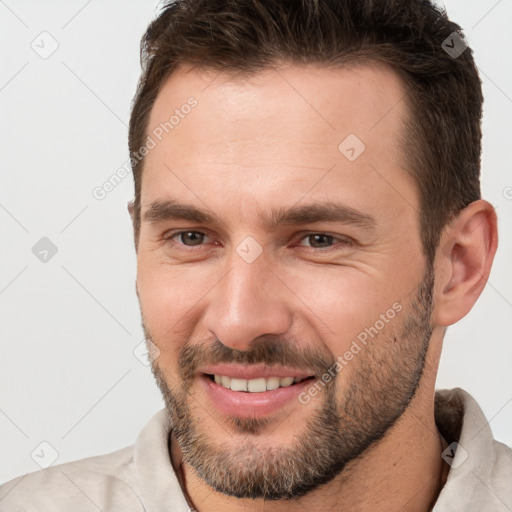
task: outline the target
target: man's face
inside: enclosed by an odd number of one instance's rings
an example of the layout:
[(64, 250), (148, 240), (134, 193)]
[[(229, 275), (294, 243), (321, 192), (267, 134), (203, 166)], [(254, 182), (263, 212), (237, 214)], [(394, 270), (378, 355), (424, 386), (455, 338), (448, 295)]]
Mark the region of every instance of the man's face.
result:
[(405, 411), (420, 380), (430, 333), (431, 280), (421, 248), (416, 187), (400, 164), (401, 153), (396, 143), (406, 114), (404, 88), (396, 74), (383, 66), (360, 66), (332, 71), (311, 67), (278, 68), (244, 80), (180, 69), (164, 85), (152, 110), (148, 132), (156, 144), (147, 155), (142, 180), (137, 286), (146, 336), (160, 351), (152, 366), (172, 417), (173, 429), (185, 459), (214, 489), (237, 496), (279, 498), (301, 495), (335, 476), (342, 468), (380, 438)]

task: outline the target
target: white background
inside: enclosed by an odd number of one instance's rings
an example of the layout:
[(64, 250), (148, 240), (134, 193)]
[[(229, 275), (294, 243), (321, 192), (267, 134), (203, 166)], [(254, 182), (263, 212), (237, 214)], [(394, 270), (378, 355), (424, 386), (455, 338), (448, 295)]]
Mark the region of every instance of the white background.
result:
[[(139, 39), (155, 13), (156, 1), (87, 0), (59, 1), (0, 0), (0, 170), (1, 174), (0, 203), (1, 255), (0, 278), (0, 482), (40, 468), (29, 455), (45, 440), (59, 453), (56, 463), (107, 453), (133, 443), (140, 429), (163, 404), (149, 368), (132, 354), (143, 338), (135, 289), (135, 254), (126, 202), (134, 195), (131, 174), (100, 202), (91, 193), (127, 161), (127, 127), (130, 106), (139, 73)], [(486, 1), (446, 0), (449, 16), (462, 26), (481, 72), (485, 94), (484, 115), (483, 194), (496, 206), (501, 234), (500, 246), (488, 286), (470, 315), (447, 332), (437, 387), (461, 387), (469, 391), (482, 406), (498, 439), (512, 445), (512, 321), (512, 200), (507, 200), (504, 191), (512, 185), (511, 161), (512, 107), (512, 0)], [(59, 43), (57, 51), (44, 60), (30, 46), (44, 30)], [(59, 248), (57, 254), (47, 263), (40, 262), (31, 249), (45, 235)], [(45, 39), (45, 49), (51, 48), (51, 39)]]

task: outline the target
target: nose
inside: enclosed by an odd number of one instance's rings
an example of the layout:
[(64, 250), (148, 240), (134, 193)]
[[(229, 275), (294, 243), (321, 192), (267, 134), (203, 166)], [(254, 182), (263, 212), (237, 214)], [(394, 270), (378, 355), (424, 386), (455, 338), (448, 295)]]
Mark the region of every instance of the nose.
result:
[(289, 329), (292, 321), (292, 316), (290, 291), (276, 275), (278, 270), (271, 265), (263, 255), (251, 263), (245, 261), (234, 253), (229, 270), (209, 294), (210, 300), (203, 317), (208, 330), (213, 333), (220, 342), (233, 349), (243, 351), (249, 350), (252, 341), (261, 335), (282, 335)]

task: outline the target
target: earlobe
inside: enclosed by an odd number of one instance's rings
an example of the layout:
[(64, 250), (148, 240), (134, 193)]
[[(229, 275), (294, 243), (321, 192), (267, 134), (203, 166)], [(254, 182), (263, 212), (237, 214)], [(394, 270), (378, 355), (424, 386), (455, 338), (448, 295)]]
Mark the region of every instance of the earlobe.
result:
[(484, 288), (490, 273), (497, 246), (497, 220), (495, 211), (491, 204), (483, 200), (479, 200), (472, 203), (459, 213), (456, 218), (452, 220), (443, 233), (436, 257), (436, 302), (433, 319), (436, 324), (446, 326), (453, 324), (465, 316), (472, 308)]
[(133, 200), (129, 200), (127, 204), (127, 208), (131, 218), (133, 222), (134, 210), (134, 202)]

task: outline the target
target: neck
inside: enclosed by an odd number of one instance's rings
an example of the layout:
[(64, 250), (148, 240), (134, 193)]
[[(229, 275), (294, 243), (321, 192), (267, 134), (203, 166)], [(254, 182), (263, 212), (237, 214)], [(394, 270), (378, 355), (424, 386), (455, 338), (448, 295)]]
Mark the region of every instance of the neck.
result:
[(181, 478), (182, 486), (189, 498), (190, 504), (199, 512), (222, 510), (226, 512), (244, 510), (248, 512), (262, 510), (276, 512), (288, 510), (294, 505), (305, 510), (346, 510), (352, 512), (373, 512), (377, 510), (406, 510), (410, 512), (428, 512), (435, 502), (448, 473), (440, 456), (444, 447), (434, 419), (434, 392), (432, 388), (426, 395), (420, 388), (409, 407), (383, 439), (373, 445), (359, 458), (349, 463), (341, 473), (330, 482), (295, 500), (270, 501), (233, 498), (215, 491), (202, 480), (188, 464), (182, 463), (180, 451), (175, 439), (171, 438), (171, 456), (173, 464)]

